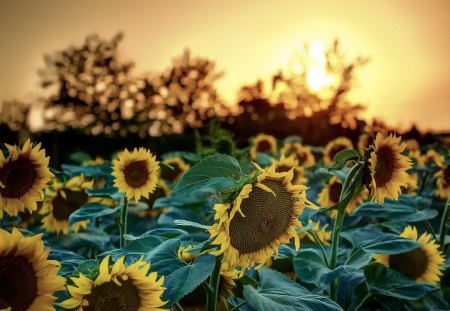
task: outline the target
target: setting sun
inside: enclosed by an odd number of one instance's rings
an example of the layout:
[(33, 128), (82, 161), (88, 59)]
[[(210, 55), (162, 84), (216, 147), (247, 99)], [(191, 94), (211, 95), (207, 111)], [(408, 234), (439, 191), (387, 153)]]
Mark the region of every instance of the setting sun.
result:
[(326, 67), (325, 49), (325, 45), (317, 42), (313, 42), (309, 48), (309, 54), (310, 60), (309, 67), (306, 74), (306, 78), (308, 87), (313, 91), (318, 92), (331, 85), (335, 82), (335, 78), (327, 72)]

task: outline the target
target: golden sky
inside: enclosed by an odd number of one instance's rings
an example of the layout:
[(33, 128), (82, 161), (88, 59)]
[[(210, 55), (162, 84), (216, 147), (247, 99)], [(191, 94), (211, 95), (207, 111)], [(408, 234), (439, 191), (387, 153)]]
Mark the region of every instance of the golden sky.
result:
[(154, 1), (79, 0), (75, 1), (45, 0), (33, 1), (0, 1), (0, 100), (19, 99), (30, 99), (39, 94), (37, 70), (43, 66), (42, 54), (60, 50), (71, 44), (81, 44), (87, 34), (97, 33), (108, 39), (120, 30), (126, 34), (121, 49), (124, 58), (136, 62), (135, 73), (161, 70), (168, 66), (172, 58), (180, 54), (185, 47), (189, 47), (195, 55), (205, 56), (217, 62), (218, 68), (225, 71), (225, 75), (218, 84), (219, 92), (232, 103), (240, 86), (245, 83), (252, 83), (259, 77), (266, 77), (277, 70), (291, 50), (307, 42), (327, 44), (336, 37), (341, 40), (343, 50), (351, 56), (359, 54), (371, 56), (371, 62), (361, 70), (358, 88), (353, 96), (368, 105), (366, 116), (384, 118), (389, 125), (407, 127), (414, 121), (421, 129), (450, 130), (450, 0), (424, 1), (420, 0), (336, 1), (293, 0), (289, 1), (262, 0), (234, 1), (177, 0)]

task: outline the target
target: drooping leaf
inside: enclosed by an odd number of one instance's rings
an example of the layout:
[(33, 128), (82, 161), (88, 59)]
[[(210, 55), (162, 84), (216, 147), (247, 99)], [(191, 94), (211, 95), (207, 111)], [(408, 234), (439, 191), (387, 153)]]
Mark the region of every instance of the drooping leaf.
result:
[(69, 217), (69, 222), (72, 226), (75, 222), (87, 220), (93, 220), (97, 218), (106, 216), (111, 215), (119, 211), (119, 209), (122, 207), (119, 205), (114, 208), (111, 208), (100, 203), (96, 202), (92, 202), (83, 206), (72, 213)]
[(263, 311), (270, 311), (277, 310), (292, 311), (303, 310), (307, 311), (328, 310), (332, 311), (343, 310), (340, 306), (328, 298), (324, 296), (313, 294), (306, 289), (280, 273), (266, 268), (264, 268), (258, 271), (259, 279), (259, 285), (257, 289), (249, 285), (244, 285), (243, 295), (246, 300), (248, 305), (252, 310)]
[(364, 274), (370, 291), (375, 294), (409, 300), (416, 300), (421, 298), (433, 291), (439, 289), (435, 285), (424, 283), (417, 283), (398, 272), (394, 270), (386, 268), (383, 264), (375, 263), (365, 267)]
[(174, 194), (190, 193), (203, 188), (220, 191), (235, 190), (235, 188), (244, 176), (237, 160), (230, 156), (222, 154), (216, 154), (216, 155), (205, 158), (192, 167), (186, 172), (183, 174), (173, 190)]
[(359, 155), (357, 151), (353, 149), (345, 149), (340, 151), (334, 156), (334, 160), (336, 164), (344, 164), (348, 161), (353, 160), (357, 160), (359, 157)]

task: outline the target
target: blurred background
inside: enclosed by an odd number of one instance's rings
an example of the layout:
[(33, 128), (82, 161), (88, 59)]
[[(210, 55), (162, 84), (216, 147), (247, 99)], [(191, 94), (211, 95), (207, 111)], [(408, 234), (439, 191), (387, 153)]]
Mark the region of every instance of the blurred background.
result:
[(450, 106), (450, 41), (447, 33), (450, 28), (450, 2), (445, 0), (422, 1), (418, 0), (377, 1), (372, 3), (357, 1), (235, 1), (209, 2), (197, 0), (181, 1), (58, 1), (54, 0), (28, 1), (17, 0), (0, 2), (0, 133), (2, 142), (15, 143), (29, 137), (43, 142), (56, 166), (67, 159), (70, 153), (82, 150), (94, 156), (108, 157), (113, 152), (124, 147), (149, 146), (158, 154), (172, 150), (192, 150), (196, 132), (201, 135), (211, 129), (211, 123), (231, 132), (238, 144), (246, 144), (250, 136), (263, 132), (282, 138), (291, 135), (301, 136), (306, 144), (322, 145), (336, 136), (347, 136), (354, 141), (364, 131), (382, 128), (401, 133), (404, 137), (426, 142), (436, 133), (448, 134), (450, 129), (448, 121)]

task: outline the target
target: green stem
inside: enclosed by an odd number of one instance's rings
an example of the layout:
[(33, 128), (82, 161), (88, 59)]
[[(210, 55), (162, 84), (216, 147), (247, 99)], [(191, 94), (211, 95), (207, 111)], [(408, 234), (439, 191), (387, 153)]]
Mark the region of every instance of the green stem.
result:
[(358, 305), (353, 311), (356, 311), (360, 309), (364, 304), (371, 296), (370, 292), (369, 294), (368, 292), (366, 295)]
[(330, 265), (327, 258), (325, 251), (322, 244), (319, 239), (316, 233), (312, 230), (310, 232), (312, 235), (316, 243), (317, 244), (318, 244), (322, 254), (324, 260), (327, 267), (330, 267)]
[(440, 230), (439, 243), (441, 251), (444, 252), (445, 250), (445, 239), (447, 230), (446, 223), (450, 215), (450, 206), (449, 208), (450, 200), (450, 196), (448, 196), (444, 210), (440, 226)]
[(206, 311), (216, 311), (217, 298), (219, 286), (220, 279), (220, 275), (222, 263), (222, 256), (219, 256), (215, 257), (215, 265), (212, 274), (210, 278), (209, 291), (207, 291), (207, 307)]
[(128, 201), (126, 197), (124, 195), (122, 204), (121, 213), (119, 221), (120, 239), (120, 248), (124, 247), (127, 243), (126, 244), (125, 236), (127, 232), (127, 217)]
[(233, 307), (230, 311), (235, 311), (240, 310), (238, 309), (247, 303), (247, 301), (243, 300), (245, 301), (243, 301), (237, 305)]
[[(338, 207), (338, 212), (334, 224), (332, 235), (332, 243), (330, 263), (330, 269), (333, 270), (337, 267), (337, 256), (339, 243), (339, 239), (340, 233), (342, 229), (345, 215), (345, 209), (355, 193), (355, 188), (352, 192), (350, 198), (347, 198), (347, 193), (352, 181), (354, 176), (357, 175), (356, 178), (360, 178), (363, 166), (359, 164), (355, 164), (352, 168), (347, 177), (342, 188), (340, 198), (340, 203), (338, 204), (344, 203)], [(330, 298), (335, 301), (337, 300), (337, 290), (338, 280), (336, 279), (331, 283), (330, 288)]]
[(175, 305), (174, 304), (176, 310), (180, 311), (184, 311), (183, 307), (181, 306), (179, 302), (176, 302)]
[(429, 173), (427, 170), (423, 175), (422, 182), (419, 192), (420, 195), (424, 189), (427, 179), (429, 175)]

